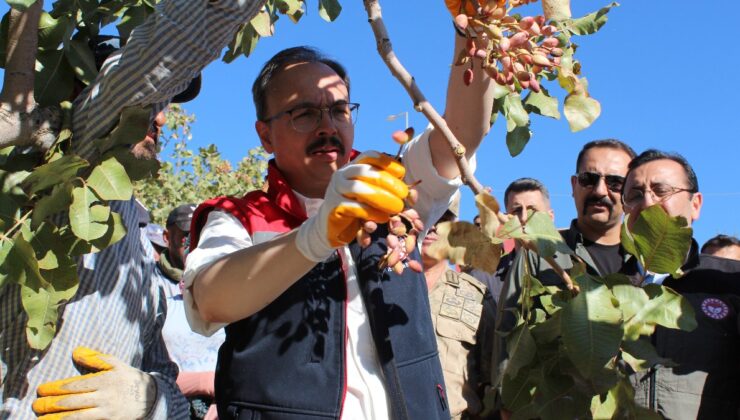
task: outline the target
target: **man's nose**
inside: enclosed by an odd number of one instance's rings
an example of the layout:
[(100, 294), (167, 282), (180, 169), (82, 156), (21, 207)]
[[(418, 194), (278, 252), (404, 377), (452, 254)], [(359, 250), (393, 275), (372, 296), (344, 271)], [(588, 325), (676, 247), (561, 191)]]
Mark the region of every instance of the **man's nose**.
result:
[(318, 125), (317, 130), (317, 136), (331, 136), (337, 134), (337, 129), (336, 124), (331, 117), (329, 110), (323, 110), (321, 114), (321, 118)]
[(607, 196), (609, 191), (604, 177), (600, 177), (596, 184), (595, 184), (593, 188), (593, 192), (599, 196)]

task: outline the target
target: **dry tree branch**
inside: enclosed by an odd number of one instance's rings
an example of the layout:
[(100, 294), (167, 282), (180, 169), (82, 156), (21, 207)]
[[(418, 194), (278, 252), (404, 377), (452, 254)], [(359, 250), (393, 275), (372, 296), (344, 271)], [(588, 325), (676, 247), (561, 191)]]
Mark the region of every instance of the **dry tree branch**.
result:
[(0, 93), (0, 148), (14, 145), (39, 147), (43, 150), (48, 149), (54, 141), (61, 122), (61, 111), (57, 108), (39, 107), (34, 98), (34, 84), (38, 26), (44, 0), (38, 0), (22, 12), (14, 8), (10, 10), (6, 60), (2, 91)]
[(381, 8), (377, 0), (363, 0), (370, 24), (375, 37), (379, 54), (393, 75), (398, 79), (413, 101), (415, 110), (423, 113), (431, 123), (447, 140), (454, 155), (464, 183), (470, 187), (473, 192), (477, 194), (483, 191), (483, 187), (474, 176), (465, 157), (465, 147), (458, 141), (441, 116), (427, 100), (419, 88), (414, 79), (397, 58), (393, 50), (392, 45), (382, 18)]

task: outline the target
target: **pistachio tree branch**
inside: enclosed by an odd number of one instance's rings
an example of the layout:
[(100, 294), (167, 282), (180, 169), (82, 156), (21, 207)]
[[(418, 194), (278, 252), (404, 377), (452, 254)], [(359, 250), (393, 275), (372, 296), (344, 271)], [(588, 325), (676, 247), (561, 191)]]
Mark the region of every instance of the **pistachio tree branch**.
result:
[(370, 24), (375, 37), (379, 54), (393, 75), (398, 79), (413, 101), (415, 110), (423, 113), (430, 122), (443, 136), (448, 142), (455, 158), (460, 172), (462, 181), (476, 194), (483, 192), (483, 187), (475, 177), (465, 156), (466, 149), (457, 139), (441, 116), (427, 100), (411, 75), (401, 63), (395, 54), (386, 28), (383, 21), (380, 5), (377, 0), (363, 0)]
[(34, 98), (34, 84), (38, 26), (44, 0), (38, 0), (23, 11), (14, 8), (10, 9), (8, 39), (6, 47), (6, 60), (2, 91), (0, 91), (0, 148), (14, 145), (37, 146), (45, 150), (54, 142), (61, 120), (61, 110), (54, 108), (40, 108)]

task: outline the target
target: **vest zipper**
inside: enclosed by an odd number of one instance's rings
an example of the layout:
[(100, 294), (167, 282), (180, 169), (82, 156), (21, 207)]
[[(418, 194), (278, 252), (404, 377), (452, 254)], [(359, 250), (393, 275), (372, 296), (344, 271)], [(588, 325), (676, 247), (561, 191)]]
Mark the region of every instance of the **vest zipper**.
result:
[(438, 394), (439, 401), (443, 411), (447, 411), (447, 405), (445, 393), (444, 389), (441, 384), (437, 384), (436, 386)]

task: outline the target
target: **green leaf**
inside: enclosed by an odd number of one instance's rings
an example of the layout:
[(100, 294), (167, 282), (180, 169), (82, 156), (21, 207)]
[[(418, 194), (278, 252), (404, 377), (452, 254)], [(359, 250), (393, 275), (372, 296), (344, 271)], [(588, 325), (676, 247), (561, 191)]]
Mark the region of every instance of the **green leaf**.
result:
[(496, 236), (500, 223), (497, 214), (500, 210), (500, 206), (496, 199), (489, 193), (484, 191), (476, 195), (475, 199), (475, 203), (479, 213), (481, 226), (480, 229), (487, 238), (492, 239)]
[(623, 334), (622, 327), (622, 312), (614, 306), (614, 297), (606, 286), (593, 280), (587, 274), (576, 278), (580, 289), (578, 295), (565, 305), (561, 312), (561, 328), (563, 336), (563, 342), (567, 349), (567, 356), (585, 378), (590, 378), (600, 373), (609, 360), (617, 354)]
[(68, 208), (72, 201), (72, 193), (73, 185), (68, 182), (55, 185), (50, 194), (44, 196), (35, 204), (32, 216), (32, 226), (35, 227), (39, 226), (47, 217)]
[(266, 9), (264, 9), (254, 16), (250, 23), (253, 27), (258, 35), (262, 37), (269, 37), (273, 35), (274, 31), (274, 26), (273, 26), (270, 14)]
[(91, 241), (92, 248), (89, 252), (98, 252), (120, 241), (125, 235), (127, 231), (125, 226), (119, 214), (115, 212), (110, 212), (110, 215), (106, 223), (107, 225), (107, 232), (101, 237)]
[(511, 156), (514, 157), (521, 153), (531, 137), (532, 133), (529, 128), (529, 123), (525, 126), (518, 126), (513, 128), (513, 130), (507, 132), (506, 139), (507, 147)]
[(649, 338), (644, 337), (634, 341), (624, 341), (622, 344), (622, 357), (632, 368), (636, 372), (644, 371), (658, 364), (665, 366), (675, 366), (676, 364), (669, 359), (660, 357), (656, 350), (650, 342)]
[(137, 143), (145, 138), (151, 123), (151, 106), (131, 106), (123, 109), (117, 125), (105, 138), (98, 141), (98, 148), (101, 152), (105, 152), (115, 146), (122, 145), (131, 145)]
[(634, 316), (648, 303), (649, 299), (648, 295), (642, 288), (636, 287), (630, 284), (616, 285), (611, 287), (612, 292), (619, 301), (619, 309), (622, 311), (624, 323), (629, 323)]
[(602, 8), (596, 12), (591, 13), (583, 17), (566, 21), (566, 27), (573, 33), (577, 35), (588, 35), (597, 32), (608, 20), (607, 14), (611, 8), (619, 6), (615, 1), (610, 4)]
[(39, 19), (38, 36), (38, 48), (44, 50), (56, 50), (62, 43), (68, 31), (74, 27), (74, 23), (70, 16), (60, 16), (59, 19), (55, 19), (49, 14), (43, 11)]
[(590, 126), (599, 116), (601, 111), (601, 107), (598, 101), (583, 94), (570, 93), (565, 99), (564, 112), (570, 126), (572, 132), (576, 132), (584, 129)]
[[(551, 317), (544, 322), (536, 325), (531, 329), (531, 333), (535, 341), (539, 344), (549, 343), (554, 341), (561, 336), (561, 329), (560, 312), (555, 312)], [(541, 298), (549, 297), (551, 301), (551, 296), (544, 296)]]
[(546, 420), (555, 420), (585, 418), (585, 414), (588, 410), (590, 402), (590, 397), (586, 397), (583, 393), (578, 390), (573, 378), (559, 373), (554, 369), (548, 371), (543, 369), (541, 380), (535, 394), (534, 404), (537, 409), (537, 417)]
[(13, 283), (17, 282), (20, 272), (15, 261), (11, 261), (8, 257), (14, 245), (13, 241), (9, 239), (0, 241), (0, 291), (6, 283), (13, 282)]
[(547, 213), (541, 212), (534, 212), (528, 219), (524, 229), (525, 233), (533, 240), (541, 257), (545, 258), (553, 256), (557, 251), (565, 254), (573, 254), (573, 252), (564, 241), (561, 234), (555, 227), (551, 218)]
[(36, 168), (23, 182), (24, 187), (29, 189), (30, 193), (36, 193), (52, 186), (63, 183), (77, 176), (77, 173), (81, 168), (88, 167), (88, 162), (76, 155), (70, 154)]
[(6, 0), (9, 6), (15, 9), (20, 11), (24, 11), (33, 4), (36, 0)]
[(632, 323), (643, 323), (660, 325), (667, 328), (678, 329), (686, 331), (691, 331), (695, 329), (697, 325), (693, 308), (688, 300), (669, 287), (654, 284), (650, 284), (643, 288), (648, 295), (650, 299), (633, 318)]
[(42, 350), (48, 347), (55, 334), (59, 316), (59, 308), (61, 304), (72, 298), (78, 289), (79, 283), (76, 272), (75, 266), (68, 266), (44, 273), (52, 282), (40, 285), (32, 285), (27, 283), (21, 286), (21, 298), (24, 309), (28, 315), (28, 319), (26, 327), (27, 339), (31, 348)]
[(341, 5), (340, 5), (338, 0), (319, 0), (319, 14), (321, 18), (329, 22), (333, 22), (339, 15), (342, 9)]
[(126, 200), (130, 199), (133, 191), (133, 187), (124, 167), (114, 158), (108, 158), (95, 167), (87, 180), (87, 185), (94, 190), (101, 199), (106, 200)]
[(503, 99), (511, 93), (511, 92), (507, 86), (503, 86), (498, 84), (499, 83), (494, 83), (493, 86), (493, 96), (495, 100)]
[(530, 378), (530, 369), (525, 367), (521, 369), (516, 377), (504, 377), (501, 389), (501, 398), (508, 410), (515, 412), (518, 411), (525, 406), (531, 403), (535, 390), (535, 385)]
[(108, 151), (103, 157), (103, 159), (115, 158), (126, 170), (126, 172), (131, 181), (135, 181), (155, 177), (160, 167), (160, 162), (156, 159), (148, 159), (144, 160), (135, 158), (128, 147), (122, 146), (124, 147), (116, 147)]
[(110, 208), (98, 205), (92, 206), (98, 200), (93, 191), (86, 187), (78, 187), (73, 190), (73, 200), (70, 209), (70, 225), (74, 234), (81, 239), (89, 241), (99, 238), (105, 234), (108, 229), (107, 222), (110, 212)]
[(66, 50), (66, 57), (74, 72), (77, 78), (85, 84), (88, 85), (97, 77), (98, 72), (92, 50), (89, 47), (85, 38), (81, 39), (74, 39), (70, 41), (69, 46)]
[(116, 25), (123, 44), (128, 39), (132, 30), (144, 22), (148, 15), (148, 7), (144, 4), (140, 4), (128, 8), (123, 15), (120, 22)]
[(303, 6), (304, 2), (300, 0), (276, 0), (275, 5), (281, 14), (286, 14), (296, 24), (304, 14)]
[(53, 50), (49, 51), (37, 51), (36, 72), (34, 82), (34, 95), (38, 103), (43, 106), (55, 106), (64, 101), (69, 100), (72, 94), (75, 76), (72, 68), (65, 57), (64, 51), (60, 50)]
[(516, 378), (520, 370), (529, 364), (535, 357), (537, 350), (537, 345), (526, 323), (522, 323), (511, 332), (507, 339), (507, 350), (509, 357), (504, 374), (510, 378)]
[(454, 264), (470, 266), (492, 273), (496, 270), (501, 254), (502, 245), (492, 243), (474, 224), (466, 222), (442, 222), (436, 226), (438, 238), (428, 249), (428, 254), (440, 260), (447, 259)]
[(626, 250), (636, 257), (644, 269), (652, 273), (668, 273), (675, 277), (682, 275), (681, 269), (692, 242), (693, 231), (683, 217), (670, 217), (660, 205), (656, 204), (641, 211), (630, 230), (628, 226), (628, 217), (626, 217), (622, 227), (622, 241)]
[(240, 49), (243, 54), (248, 57), (252, 54), (256, 47), (260, 37), (253, 25), (249, 24), (246, 27), (242, 36)]
[(526, 236), (523, 231), (521, 223), (518, 217), (511, 217), (496, 233), (496, 238), (499, 238), (500, 240), (521, 238)]
[(560, 113), (558, 109), (558, 100), (548, 95), (546, 90), (542, 89), (541, 92), (530, 91), (524, 101), (524, 106), (526, 111), (549, 117), (556, 119), (560, 119)]
[[(503, 110), (508, 122), (509, 120), (518, 127), (523, 127), (529, 125), (529, 116), (522, 103), (521, 96), (517, 93), (509, 93), (504, 100)], [(511, 129), (507, 129), (507, 131), (512, 131)]]

